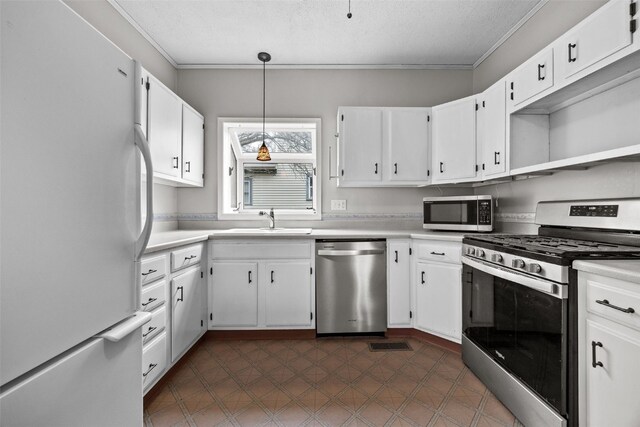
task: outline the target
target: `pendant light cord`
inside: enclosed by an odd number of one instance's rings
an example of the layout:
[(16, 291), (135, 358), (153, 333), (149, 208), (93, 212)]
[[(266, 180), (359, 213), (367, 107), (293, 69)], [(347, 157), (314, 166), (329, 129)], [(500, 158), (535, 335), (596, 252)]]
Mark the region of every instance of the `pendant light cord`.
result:
[(266, 81), (266, 75), (265, 77), (266, 69), (266, 64), (267, 63), (263, 62), (263, 123), (262, 136), (263, 142), (264, 144), (265, 136), (265, 107), (266, 87), (265, 88)]

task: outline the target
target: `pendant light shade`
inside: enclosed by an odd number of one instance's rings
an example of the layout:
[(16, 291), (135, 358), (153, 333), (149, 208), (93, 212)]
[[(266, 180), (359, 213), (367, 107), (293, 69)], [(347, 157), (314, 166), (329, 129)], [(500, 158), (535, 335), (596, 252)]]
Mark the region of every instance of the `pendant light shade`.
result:
[(265, 143), (265, 104), (266, 82), (265, 76), (266, 74), (266, 62), (270, 62), (271, 58), (270, 54), (265, 52), (261, 52), (258, 54), (258, 58), (263, 64), (263, 93), (262, 126), (262, 144), (258, 150), (257, 161), (270, 161), (271, 159), (269, 151)]

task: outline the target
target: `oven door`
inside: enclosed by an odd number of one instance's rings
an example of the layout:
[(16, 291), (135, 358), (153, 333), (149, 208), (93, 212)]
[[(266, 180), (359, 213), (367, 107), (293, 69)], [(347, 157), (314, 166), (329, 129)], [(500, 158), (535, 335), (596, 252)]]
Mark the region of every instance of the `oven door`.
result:
[(533, 391), (563, 416), (567, 415), (567, 310), (566, 285), (560, 285), (464, 256), (463, 261), (463, 334), (497, 363)]

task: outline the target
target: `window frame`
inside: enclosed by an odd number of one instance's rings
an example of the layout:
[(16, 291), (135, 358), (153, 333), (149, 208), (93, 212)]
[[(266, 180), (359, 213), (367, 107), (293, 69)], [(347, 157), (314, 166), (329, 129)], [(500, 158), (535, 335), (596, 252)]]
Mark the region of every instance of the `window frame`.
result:
[[(261, 208), (244, 207), (244, 173), (245, 163), (255, 163), (257, 153), (242, 153), (233, 132), (240, 128), (254, 129), (258, 126), (262, 129), (262, 118), (218, 118), (218, 196), (218, 219), (225, 220), (252, 220), (261, 221), (265, 219), (257, 214)], [(302, 130), (306, 127), (312, 131), (312, 148), (311, 153), (271, 153), (272, 160), (264, 164), (295, 163), (311, 164), (314, 173), (309, 176), (315, 177), (311, 190), (313, 208), (308, 210), (275, 208), (276, 218), (287, 220), (321, 220), (321, 195), (319, 174), (321, 155), (321, 118), (267, 118), (267, 132), (271, 126), (280, 129)], [(230, 207), (233, 199), (237, 204), (235, 208)], [(309, 196), (308, 179), (307, 181), (307, 201)], [(231, 167), (235, 168), (235, 173), (229, 172)], [(235, 166), (232, 164), (235, 157)], [(235, 184), (231, 181), (235, 178)], [(231, 193), (235, 190), (236, 195)]]

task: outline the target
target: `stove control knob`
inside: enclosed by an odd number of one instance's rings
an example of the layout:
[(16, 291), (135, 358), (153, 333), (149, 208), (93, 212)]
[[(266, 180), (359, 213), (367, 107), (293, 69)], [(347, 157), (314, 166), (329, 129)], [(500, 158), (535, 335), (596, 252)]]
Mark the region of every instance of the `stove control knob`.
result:
[(485, 257), (485, 253), (484, 250), (481, 249), (477, 249), (477, 256), (481, 258), (484, 258)]
[(521, 259), (516, 259), (512, 260), (512, 267), (517, 268), (523, 269), (525, 266), (525, 262)]
[(495, 263), (501, 263), (503, 262), (503, 258), (501, 254), (492, 254), (491, 257), (491, 261)]
[(542, 267), (538, 264), (534, 263), (532, 263), (527, 266), (527, 271), (531, 273), (539, 273), (542, 271)]
[(467, 250), (467, 254), (470, 255), (475, 255), (475, 252), (476, 254), (475, 248), (471, 247), (468, 247)]

